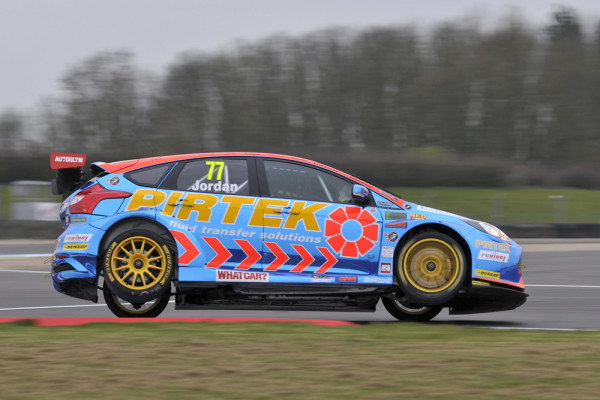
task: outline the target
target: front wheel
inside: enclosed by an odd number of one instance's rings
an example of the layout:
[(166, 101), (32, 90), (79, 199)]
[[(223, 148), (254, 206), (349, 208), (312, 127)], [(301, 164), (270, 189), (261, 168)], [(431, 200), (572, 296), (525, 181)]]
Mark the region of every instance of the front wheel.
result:
[(430, 320), (437, 316), (441, 312), (442, 308), (441, 306), (420, 306), (412, 305), (396, 299), (382, 297), (382, 302), (387, 311), (394, 317), (400, 321), (415, 322), (425, 322)]
[(423, 232), (414, 236), (403, 246), (395, 265), (395, 272), (401, 290), (412, 303), (430, 306), (442, 305), (456, 296), (467, 274), (467, 268), (464, 254), (459, 244), (450, 236), (437, 232)]
[(105, 281), (103, 288), (104, 299), (108, 307), (114, 315), (120, 318), (152, 318), (156, 317), (165, 309), (169, 302), (171, 292), (170, 287), (167, 290), (162, 296), (157, 298), (152, 301), (140, 304), (139, 303), (133, 304), (126, 301), (113, 294), (108, 287)]

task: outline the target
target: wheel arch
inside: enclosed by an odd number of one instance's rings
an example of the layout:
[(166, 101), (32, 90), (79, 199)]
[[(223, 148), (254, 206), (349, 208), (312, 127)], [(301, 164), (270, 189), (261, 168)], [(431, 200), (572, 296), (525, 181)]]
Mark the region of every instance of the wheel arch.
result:
[(157, 229), (167, 236), (172, 242), (171, 250), (174, 256), (173, 259), (174, 267), (176, 267), (178, 258), (177, 255), (177, 247), (176, 242), (172, 234), (166, 227), (152, 219), (137, 216), (120, 220), (111, 226), (104, 234), (99, 244), (97, 268), (101, 268), (101, 259), (107, 242), (108, 242), (113, 238), (130, 229), (141, 228), (147, 227)]
[(393, 262), (394, 270), (396, 269), (399, 255), (403, 247), (411, 238), (420, 233), (429, 231), (432, 232), (437, 232), (445, 234), (456, 240), (464, 254), (466, 265), (467, 273), (464, 284), (471, 286), (472, 274), (472, 256), (470, 248), (465, 238), (452, 228), (446, 225), (438, 223), (425, 223), (416, 226), (407, 231), (407, 232), (400, 240), (395, 249)]

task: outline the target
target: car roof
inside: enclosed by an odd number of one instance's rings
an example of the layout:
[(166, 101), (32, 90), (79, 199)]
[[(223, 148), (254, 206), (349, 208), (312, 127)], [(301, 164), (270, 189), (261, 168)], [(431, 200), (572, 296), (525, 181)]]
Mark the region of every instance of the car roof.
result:
[(120, 174), (141, 168), (164, 163), (188, 160), (199, 158), (222, 157), (254, 157), (271, 158), (304, 163), (314, 166), (319, 167), (346, 177), (359, 183), (370, 189), (375, 191), (392, 201), (401, 206), (405, 203), (403, 200), (386, 192), (379, 188), (357, 177), (321, 163), (312, 160), (294, 156), (280, 154), (256, 152), (213, 152), (209, 153), (194, 153), (174, 155), (161, 156), (127, 160), (109, 163), (103, 162), (98, 162), (91, 164), (111, 173), (116, 173)]
[[(331, 167), (312, 160), (294, 156), (280, 154), (253, 152), (214, 152), (210, 153), (195, 153), (172, 155), (143, 158), (120, 161), (108, 163), (104, 162), (96, 162), (92, 164), (95, 165), (110, 173), (122, 173), (141, 168), (158, 164), (201, 158), (220, 157), (257, 157), (272, 158), (302, 162), (330, 170), (341, 174), (350, 177), (350, 175)], [(352, 176), (353, 180), (357, 178)]]

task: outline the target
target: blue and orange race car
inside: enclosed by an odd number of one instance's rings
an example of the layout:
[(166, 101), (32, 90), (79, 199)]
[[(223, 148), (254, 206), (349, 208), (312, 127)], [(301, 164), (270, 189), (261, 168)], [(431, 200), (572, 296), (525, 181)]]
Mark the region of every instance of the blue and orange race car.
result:
[(341, 171), (313, 161), (292, 156), (258, 153), (209, 153), (166, 156), (90, 165), (95, 178), (82, 183), (85, 155), (52, 153), (50, 162), (58, 175), (54, 182), (55, 193), (64, 194), (60, 214), (65, 230), (58, 240), (50, 270), (56, 290), (67, 295), (97, 302), (99, 289), (112, 313), (120, 317), (155, 317), (163, 311), (174, 294), (176, 309), (248, 309), (374, 311), (379, 299), (392, 315), (400, 320), (423, 321), (433, 318), (446, 306), (455, 314), (510, 310), (524, 304), (526, 297), (521, 270), (521, 248), (494, 225), (408, 202), (387, 191)]

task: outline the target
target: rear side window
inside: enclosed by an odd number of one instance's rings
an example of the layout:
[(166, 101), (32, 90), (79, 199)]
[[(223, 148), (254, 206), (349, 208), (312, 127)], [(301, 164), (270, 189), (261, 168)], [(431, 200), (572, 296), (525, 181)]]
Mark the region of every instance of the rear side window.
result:
[(126, 173), (125, 177), (134, 183), (141, 186), (153, 187), (157, 187), (164, 177), (166, 173), (171, 169), (172, 163), (164, 164), (143, 168), (133, 171)]
[(176, 189), (180, 190), (221, 194), (250, 195), (249, 187), (247, 161), (239, 159), (224, 159), (212, 158), (210, 159), (204, 159), (188, 162), (182, 169), (177, 179)]
[(351, 199), (352, 187), (352, 183), (324, 171), (306, 166), (293, 163), (266, 160), (264, 163), (269, 192), (269, 197), (275, 197), (341, 203), (349, 203)]

